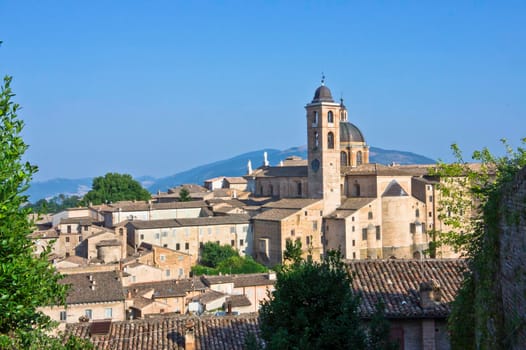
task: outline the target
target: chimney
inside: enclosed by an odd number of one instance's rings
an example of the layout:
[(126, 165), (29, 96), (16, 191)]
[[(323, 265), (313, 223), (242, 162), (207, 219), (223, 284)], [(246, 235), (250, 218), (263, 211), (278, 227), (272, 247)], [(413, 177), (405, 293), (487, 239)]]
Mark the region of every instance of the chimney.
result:
[(184, 349), (187, 350), (194, 350), (196, 349), (195, 344), (194, 325), (195, 326), (194, 322), (192, 320), (188, 320), (185, 325), (185, 345)]
[(441, 301), (441, 294), (440, 285), (437, 281), (433, 280), (428, 280), (430, 281), (420, 283), (419, 293), (420, 295), (420, 306), (425, 309), (426, 308), (431, 308), (435, 307), (437, 303)]

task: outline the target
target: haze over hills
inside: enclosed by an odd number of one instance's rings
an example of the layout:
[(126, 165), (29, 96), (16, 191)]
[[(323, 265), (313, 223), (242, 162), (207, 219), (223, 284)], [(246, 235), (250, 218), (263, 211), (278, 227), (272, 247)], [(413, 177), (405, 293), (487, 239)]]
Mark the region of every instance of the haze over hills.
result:
[[(146, 176), (135, 177), (141, 184), (151, 192), (164, 191), (171, 187), (187, 183), (201, 184), (207, 179), (219, 176), (241, 176), (246, 174), (248, 160), (251, 160), (254, 170), (263, 164), (263, 153), (267, 152), (268, 158), (271, 165), (277, 165), (282, 160), (290, 156), (307, 157), (307, 150), (305, 145), (284, 150), (268, 149), (263, 149), (246, 153), (227, 159), (203, 165), (169, 176), (157, 178)], [(93, 178), (69, 179), (58, 178), (45, 181), (32, 183), (27, 192), (32, 203), (40, 199), (52, 197), (62, 193), (68, 195), (84, 195), (91, 187)], [(432, 164), (437, 162), (430, 158), (410, 152), (384, 149), (370, 147), (370, 163), (390, 164), (394, 162), (400, 164)]]

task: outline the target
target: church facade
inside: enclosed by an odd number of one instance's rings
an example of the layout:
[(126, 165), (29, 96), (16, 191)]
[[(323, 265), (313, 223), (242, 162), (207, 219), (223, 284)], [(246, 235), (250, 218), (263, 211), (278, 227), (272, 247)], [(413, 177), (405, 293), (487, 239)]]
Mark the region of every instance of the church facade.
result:
[[(280, 260), (279, 251), (283, 251), (287, 239), (300, 240), (307, 256), (319, 257), (311, 252), (322, 252), (332, 249), (340, 249), (346, 259), (405, 258), (419, 258), (425, 255), (431, 238), (429, 233), (443, 229), (442, 222), (438, 219), (437, 196), (437, 185), (440, 181), (427, 175), (429, 166), (406, 166), (396, 165), (388, 166), (369, 162), (369, 147), (361, 130), (348, 120), (348, 112), (342, 100), (335, 103), (329, 88), (322, 83), (315, 91), (312, 101), (305, 106), (308, 159), (304, 160), (293, 157), (282, 161), (279, 166), (270, 166), (267, 161), (262, 167), (249, 172), (245, 177), (254, 196), (272, 198), (271, 203), (293, 198), (316, 199), (320, 201), (321, 226), (306, 224), (301, 214), (303, 208), (294, 208), (296, 219), (283, 218), (283, 212), (278, 203), (276, 209), (269, 203), (264, 207), (262, 213), (253, 217), (254, 227), (254, 251), (256, 259), (269, 265)], [(437, 252), (437, 257), (454, 257), (454, 253), (445, 247)], [(274, 256), (270, 256), (268, 247), (273, 247)], [(290, 227), (297, 220), (297, 227)], [(275, 220), (269, 225), (268, 220)]]

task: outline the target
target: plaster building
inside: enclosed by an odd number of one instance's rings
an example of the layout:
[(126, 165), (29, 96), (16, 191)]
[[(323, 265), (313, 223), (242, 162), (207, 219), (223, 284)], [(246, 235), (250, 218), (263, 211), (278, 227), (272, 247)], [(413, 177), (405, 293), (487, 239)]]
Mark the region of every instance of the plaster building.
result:
[[(294, 157), (285, 160), (276, 166), (270, 166), (266, 158), (263, 166), (253, 170), (248, 165), (247, 187), (255, 197), (272, 197), (274, 201), (293, 198), (316, 199), (321, 203), (320, 213), (323, 218), (313, 235), (311, 242), (321, 242), (325, 249), (341, 249), (346, 259), (385, 258), (421, 258), (430, 244), (428, 232), (442, 229), (437, 202), (437, 184), (441, 181), (428, 175), (430, 166), (416, 166), (385, 165), (369, 163), (369, 147), (361, 130), (348, 120), (348, 111), (342, 100), (335, 102), (329, 89), (323, 83), (316, 90), (312, 101), (305, 106), (308, 159), (303, 161)], [(255, 255), (258, 260), (270, 266), (281, 261), (277, 259), (265, 260), (262, 254), (266, 249), (279, 255), (284, 248), (283, 242), (287, 238), (294, 238), (282, 230), (285, 219), (289, 232), (302, 232), (306, 229), (299, 220), (296, 225), (292, 220), (286, 220), (289, 213), (266, 212), (264, 208), (272, 206), (269, 202), (258, 215), (254, 216)], [(272, 237), (279, 238), (280, 244), (267, 249), (260, 239), (267, 238), (272, 243)], [(451, 257), (456, 255), (445, 246), (437, 252), (437, 257)], [(309, 246), (310, 242), (303, 241), (303, 248)]]

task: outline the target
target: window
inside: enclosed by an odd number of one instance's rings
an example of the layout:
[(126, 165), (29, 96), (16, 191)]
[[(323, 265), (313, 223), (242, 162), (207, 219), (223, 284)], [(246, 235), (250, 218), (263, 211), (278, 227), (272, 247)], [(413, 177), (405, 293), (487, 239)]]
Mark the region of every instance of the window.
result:
[(71, 225), (67, 225), (67, 233), (71, 233)]
[(302, 195), (302, 184), (303, 183), (299, 182), (297, 184), (297, 195), (300, 196)]
[(313, 221), (312, 223), (312, 227), (313, 231), (317, 231), (318, 229), (318, 223), (317, 221)]
[(274, 195), (273, 185), (271, 183), (269, 186), (269, 195), (272, 196)]
[(81, 236), (77, 237), (79, 238), (79, 242), (83, 241), (82, 240), (82, 237)]
[(306, 239), (306, 245), (309, 246), (311, 242), (311, 240), (309, 236), (307, 236)]
[(66, 254), (66, 258), (70, 256), (70, 253), (68, 252), (66, 252), (65, 256)]
[(347, 166), (348, 164), (348, 160), (347, 153), (342, 151), (341, 154), (340, 158), (340, 162), (341, 166)]
[(163, 231), (162, 233), (162, 237), (167, 237), (168, 234), (167, 231)]
[(381, 240), (381, 228), (380, 226), (376, 226), (376, 240)]
[(355, 232), (355, 226), (352, 226), (352, 232)]
[(415, 217), (418, 218), (419, 218), (420, 214), (418, 207), (415, 211)]
[(239, 245), (242, 246), (243, 246), (244, 242), (243, 238), (242, 240), (241, 238), (240, 241)]
[(67, 319), (67, 312), (65, 311), (61, 311), (60, 314), (60, 321), (66, 321)]
[[(429, 211), (428, 216), (431, 217), (432, 217), (432, 213), (433, 212)], [(450, 216), (450, 211), (448, 211), (448, 216)]]
[(105, 308), (104, 311), (105, 318), (112, 318), (112, 308)]
[(332, 111), (328, 111), (327, 118), (328, 119), (328, 123), (334, 123), (334, 116)]
[(362, 230), (362, 240), (367, 240), (367, 229), (365, 228), (363, 229)]
[(164, 262), (165, 260), (166, 262), (166, 256), (163, 254), (161, 254), (160, 257), (160, 261)]
[(176, 243), (176, 250), (180, 250), (180, 243)]
[(353, 215), (351, 218), (352, 223), (353, 222), (355, 221), (355, 217)]
[(357, 253), (353, 252), (353, 259), (356, 259), (356, 254)]
[(200, 242), (200, 249), (203, 249), (204, 247), (204, 243), (202, 242)]
[(362, 158), (362, 152), (360, 151), (358, 151), (356, 155), (356, 163), (357, 165), (361, 165), (363, 161)]
[(356, 183), (353, 185), (352, 196), (356, 197), (359, 197), (360, 195), (360, 185)]
[(234, 247), (235, 245), (235, 240), (231, 240), (231, 246)]
[(135, 283), (136, 281), (136, 277), (134, 274), (132, 277), (132, 283)]
[(141, 240), (144, 240), (144, 234), (141, 234), (140, 237)]
[(160, 234), (158, 233), (155, 234), (155, 239), (159, 240), (160, 238)]
[(165, 275), (166, 277), (170, 277), (171, 273), (170, 269), (166, 269), (165, 271)]
[(318, 148), (319, 146), (319, 135), (317, 131), (315, 131), (314, 134), (314, 149)]
[(179, 277), (182, 277), (184, 274), (184, 269), (183, 268), (179, 268)]
[(230, 233), (232, 234), (236, 233), (236, 229), (235, 226), (231, 226), (230, 229)]
[[(84, 231), (88, 231), (88, 225), (84, 225)], [(120, 230), (122, 230), (121, 228)], [(121, 234), (122, 236), (122, 233)]]
[(307, 216), (308, 216), (308, 212), (306, 211), (304, 211), (304, 215)]
[(185, 250), (189, 250), (189, 244), (187, 241), (185, 244)]
[(92, 310), (90, 309), (86, 309), (85, 312), (85, 316), (89, 319), (91, 320), (92, 318)]
[(313, 119), (312, 126), (317, 126), (318, 122), (318, 113), (319, 112), (315, 111), (313, 113)]
[[(189, 228), (185, 228), (185, 237), (188, 237), (189, 235)], [(175, 234), (175, 231), (174, 232)]]
[(328, 142), (327, 140), (328, 144), (328, 148), (330, 149), (334, 149), (334, 134), (331, 132), (329, 132), (327, 136)]
[(433, 202), (433, 197), (431, 194), (429, 197), (429, 202)]
[(373, 215), (372, 211), (369, 211), (368, 214), (368, 219), (371, 220), (373, 219)]
[(119, 232), (120, 236), (123, 236), (123, 228), (119, 228)]
[(291, 230), (290, 233), (291, 231), (291, 236), (295, 236), (295, 229), (291, 229)]
[(355, 246), (355, 240), (352, 240), (352, 246)]
[(66, 243), (69, 243), (70, 241), (70, 237), (66, 237), (65, 240)]

